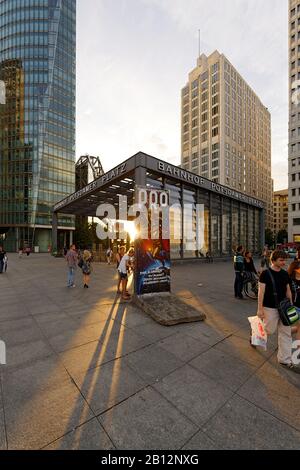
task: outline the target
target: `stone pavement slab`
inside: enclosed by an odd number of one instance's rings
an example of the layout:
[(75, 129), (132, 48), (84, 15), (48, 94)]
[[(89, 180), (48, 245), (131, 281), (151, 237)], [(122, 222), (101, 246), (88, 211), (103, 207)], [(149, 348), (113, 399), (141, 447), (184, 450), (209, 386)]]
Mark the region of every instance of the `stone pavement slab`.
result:
[(158, 346), (168, 351), (183, 361), (187, 362), (210, 348), (208, 344), (201, 342), (201, 340), (197, 340), (190, 336), (179, 332), (173, 335), (163, 339), (158, 343)]
[(281, 421), (245, 400), (236, 396), (235, 395), (219, 412), (204, 426), (203, 430), (216, 444), (218, 448), (242, 450), (276, 450), (299, 450), (300, 444), (300, 433)]
[(216, 345), (217, 349), (235, 357), (239, 358), (241, 360), (254, 366), (261, 366), (267, 359), (271, 357), (274, 351), (273, 349), (265, 351), (260, 348), (253, 349), (250, 345), (249, 339), (241, 338), (233, 335)]
[(269, 337), (267, 353), (250, 348), (248, 316), (256, 315), (256, 303), (251, 300), (237, 301), (232, 296), (234, 273), (231, 263), (177, 265), (172, 268), (172, 289), (184, 302), (205, 311), (207, 319), (203, 322), (165, 327), (156, 323), (130, 302), (122, 303), (116, 293), (116, 268), (95, 264), (89, 290), (83, 290), (81, 274), (77, 272), (76, 289), (66, 289), (66, 261), (39, 254), (20, 261), (12, 253), (8, 273), (0, 277), (0, 288), (5, 292), (0, 307), (0, 338), (7, 341), (7, 366), (0, 366), (0, 376), (3, 392), (0, 396), (0, 447), (27, 449), (41, 448), (150, 449), (194, 449), (251, 448), (256, 449), (299, 448), (299, 418), (300, 376), (278, 367), (276, 355), (277, 336)]
[(20, 400), (11, 404), (5, 405), (5, 412), (7, 436), (9, 449), (38, 449), (43, 447), (64, 434), (87, 421), (94, 416), (76, 386), (71, 383), (64, 383), (60, 386), (49, 390), (43, 390), (29, 399)]
[(204, 432), (200, 431), (199, 430), (182, 448), (182, 450), (193, 450), (197, 451), (206, 450), (218, 450), (221, 448), (217, 446), (217, 444), (212, 441)]
[(74, 376), (75, 381), (82, 394), (96, 416), (104, 412), (135, 394), (142, 389), (146, 387), (146, 382), (139, 377), (126, 363), (123, 359), (119, 359), (104, 365)]
[(9, 369), (2, 372), (2, 384), (4, 405), (13, 407), (14, 405), (23, 402), (30, 401), (31, 397), (37, 396), (41, 393), (46, 392), (53, 388), (58, 388), (63, 384), (71, 382), (70, 377), (63, 365), (58, 362), (56, 357), (53, 354), (52, 356), (38, 360), (25, 366), (14, 369)]
[[(294, 373), (290, 378), (287, 374), (283, 374), (280, 367), (268, 363), (261, 367), (255, 376), (248, 380), (238, 392), (240, 396), (268, 412), (279, 419), (286, 422), (291, 426), (300, 430), (300, 383), (296, 384)], [(288, 374), (291, 375), (290, 371)]]
[(111, 441), (101, 426), (98, 420), (95, 418), (90, 421), (78, 427), (74, 430), (60, 438), (44, 448), (43, 450), (111, 450), (115, 449)]
[(150, 387), (148, 387), (106, 413), (100, 416), (99, 419), (104, 428), (118, 449), (136, 450), (134, 449), (149, 450), (154, 449), (158, 450), (179, 449), (194, 435), (197, 430), (196, 426), (157, 392)]
[(227, 354), (212, 347), (211, 349), (198, 356), (188, 363), (212, 379), (222, 384), (229, 389), (235, 392), (245, 383), (248, 378), (253, 375), (257, 368), (240, 360), (233, 356)]
[(0, 450), (5, 450), (7, 449), (7, 445), (5, 431), (4, 413), (3, 409), (0, 409)]
[(167, 376), (152, 386), (186, 416), (197, 426), (200, 427), (222, 407), (232, 396), (233, 392), (201, 373), (189, 366), (190, 365), (186, 365)]
[(23, 365), (28, 364), (32, 361), (49, 356), (53, 354), (52, 350), (44, 339), (29, 342), (12, 346), (8, 345), (6, 353), (7, 359), (7, 364), (4, 368), (11, 368)]
[(153, 383), (180, 367), (184, 364), (184, 362), (171, 353), (159, 347), (157, 344), (146, 347), (130, 354), (125, 359), (126, 363), (149, 384)]

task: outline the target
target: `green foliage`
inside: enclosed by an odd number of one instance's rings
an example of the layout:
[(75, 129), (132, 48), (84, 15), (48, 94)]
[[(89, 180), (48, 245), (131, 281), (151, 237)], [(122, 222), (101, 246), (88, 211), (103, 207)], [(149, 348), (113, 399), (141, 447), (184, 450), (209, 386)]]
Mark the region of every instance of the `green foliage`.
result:
[(276, 235), (276, 243), (279, 244), (283, 244), (287, 242), (288, 240), (288, 234), (286, 230), (285, 229), (281, 229)]
[(269, 246), (269, 248), (272, 248), (274, 245), (274, 235), (272, 231), (273, 230), (267, 229), (265, 231), (265, 244)]
[(99, 243), (99, 240), (96, 234), (96, 223), (89, 223), (87, 219), (80, 219), (76, 220), (76, 228), (74, 238), (74, 242), (78, 248), (79, 247), (83, 249), (88, 248), (92, 248), (94, 243)]

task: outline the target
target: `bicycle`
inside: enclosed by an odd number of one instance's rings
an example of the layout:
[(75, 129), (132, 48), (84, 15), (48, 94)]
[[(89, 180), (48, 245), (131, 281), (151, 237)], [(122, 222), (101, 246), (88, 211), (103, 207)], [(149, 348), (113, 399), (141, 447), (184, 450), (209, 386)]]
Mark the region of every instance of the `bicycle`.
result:
[(258, 296), (258, 277), (254, 273), (250, 273), (244, 272), (243, 275), (244, 279), (243, 284), (243, 291), (245, 295), (249, 298), (253, 300), (257, 300)]

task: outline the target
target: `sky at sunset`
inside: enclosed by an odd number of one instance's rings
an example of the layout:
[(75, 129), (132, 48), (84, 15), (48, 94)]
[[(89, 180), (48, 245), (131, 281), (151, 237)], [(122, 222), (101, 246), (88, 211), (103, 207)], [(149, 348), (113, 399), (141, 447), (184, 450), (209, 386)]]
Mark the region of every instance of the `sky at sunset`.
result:
[(77, 157), (87, 153), (100, 156), (105, 172), (140, 150), (177, 165), (180, 164), (180, 99), (181, 89), (187, 82), (188, 74), (196, 65), (198, 53), (198, 29), (201, 29), (201, 52), (208, 55), (216, 49), (225, 55), (257, 94), (272, 114), (272, 169), (275, 190), (287, 188), (288, 117), (288, 1), (281, 0), (77, 0)]

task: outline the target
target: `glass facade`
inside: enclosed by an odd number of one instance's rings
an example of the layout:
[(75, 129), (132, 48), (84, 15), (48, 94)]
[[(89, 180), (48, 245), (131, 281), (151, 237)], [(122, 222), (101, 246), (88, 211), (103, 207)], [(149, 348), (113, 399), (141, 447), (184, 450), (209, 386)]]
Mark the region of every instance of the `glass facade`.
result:
[(170, 197), (170, 239), (171, 259), (187, 259), (204, 258), (208, 251), (215, 257), (230, 257), (240, 243), (254, 254), (260, 253), (262, 249), (261, 234), (263, 230), (261, 218), (261, 209), (248, 205), (225, 196), (190, 185), (179, 183), (174, 180), (147, 172), (147, 186), (168, 190)]
[[(0, 0), (0, 79), (5, 85), (5, 103), (0, 105), (0, 229), (2, 233), (8, 230), (4, 248), (15, 251), (20, 245), (39, 245), (42, 252), (51, 244), (51, 213), (53, 205), (75, 190), (75, 126), (76, 0)], [(74, 219), (70, 216), (60, 216), (58, 225), (69, 229), (74, 226)]]

